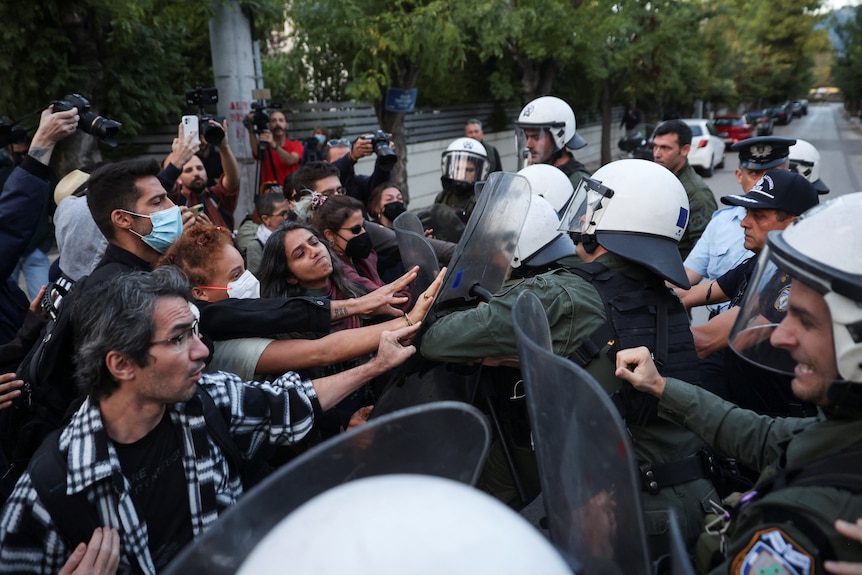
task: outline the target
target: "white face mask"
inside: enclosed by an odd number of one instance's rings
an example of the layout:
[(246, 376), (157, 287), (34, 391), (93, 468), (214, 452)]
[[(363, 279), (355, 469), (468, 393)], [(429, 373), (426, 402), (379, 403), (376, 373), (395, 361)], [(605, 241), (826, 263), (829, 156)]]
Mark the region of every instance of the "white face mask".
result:
[(260, 285), (259, 281), (249, 270), (245, 270), (243, 274), (238, 279), (227, 284), (227, 290), (229, 298), (240, 299), (258, 299), (260, 296)]

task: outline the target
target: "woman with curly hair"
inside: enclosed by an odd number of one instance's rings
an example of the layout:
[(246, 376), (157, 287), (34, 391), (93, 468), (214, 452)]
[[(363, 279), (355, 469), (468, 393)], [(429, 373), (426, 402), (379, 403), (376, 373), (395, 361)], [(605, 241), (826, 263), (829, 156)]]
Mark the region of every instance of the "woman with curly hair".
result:
[[(246, 270), (241, 256), (234, 246), (229, 231), (214, 226), (198, 225), (187, 230), (162, 258), (159, 265), (174, 265), (183, 271), (189, 279), (193, 295), (201, 309), (201, 332), (213, 339), (214, 351), (209, 367), (235, 373), (246, 379), (252, 379), (255, 374), (277, 374), (327, 366), (366, 355), (374, 351), (381, 332), (423, 320), (437, 287), (433, 286), (426, 292), (430, 295), (407, 314), (392, 320), (353, 331), (331, 333), (333, 324), (320, 321), (319, 308), (331, 305), (331, 319), (340, 322), (359, 314), (396, 312), (389, 304), (402, 302), (403, 298), (392, 295), (415, 277), (415, 269), (379, 292), (361, 297), (359, 292), (344, 292), (349, 301), (344, 297), (328, 298), (334, 301), (324, 301), (320, 297), (283, 299), (299, 293), (274, 294), (276, 299), (258, 299), (258, 283), (256, 278)], [(280, 334), (304, 332), (320, 339), (275, 339)], [(304, 304), (309, 311), (281, 313), (291, 304)], [(290, 323), (273, 319), (285, 317), (292, 315)]]

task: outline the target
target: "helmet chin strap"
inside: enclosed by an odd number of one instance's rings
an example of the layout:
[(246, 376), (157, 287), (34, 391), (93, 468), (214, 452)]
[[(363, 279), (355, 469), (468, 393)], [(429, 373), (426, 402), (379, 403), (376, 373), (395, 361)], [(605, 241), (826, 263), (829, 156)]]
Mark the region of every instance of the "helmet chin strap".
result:
[(579, 234), (572, 234), (572, 238), (575, 244), (580, 244), (587, 253), (592, 254), (600, 245), (595, 234), (586, 234), (583, 233)]
[(455, 193), (456, 195), (463, 196), (472, 195), (474, 191), (474, 184), (472, 183), (461, 182), (445, 177), (441, 177), (442, 186), (444, 191)]

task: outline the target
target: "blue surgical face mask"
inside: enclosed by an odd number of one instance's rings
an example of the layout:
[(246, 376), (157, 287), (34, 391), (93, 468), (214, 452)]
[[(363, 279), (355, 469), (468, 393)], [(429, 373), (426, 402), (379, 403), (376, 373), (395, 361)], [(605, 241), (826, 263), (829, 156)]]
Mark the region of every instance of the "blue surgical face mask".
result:
[(182, 216), (179, 207), (175, 205), (170, 208), (153, 213), (148, 215), (135, 213), (127, 210), (120, 210), (135, 216), (150, 218), (152, 223), (152, 230), (148, 235), (143, 236), (131, 228), (131, 232), (140, 237), (142, 241), (163, 255), (171, 245), (182, 235), (183, 229)]
[(323, 134), (318, 133), (314, 135), (318, 143), (318, 145), (322, 145), (324, 144), (326, 140), (326, 136)]

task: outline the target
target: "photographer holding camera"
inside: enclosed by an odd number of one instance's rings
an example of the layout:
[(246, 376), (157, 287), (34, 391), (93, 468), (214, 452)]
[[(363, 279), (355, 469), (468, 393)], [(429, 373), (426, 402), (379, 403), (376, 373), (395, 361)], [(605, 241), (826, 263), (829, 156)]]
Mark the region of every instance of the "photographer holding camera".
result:
[(263, 182), (276, 181), (281, 187), (284, 183), (286, 177), (299, 169), (303, 154), (303, 143), (287, 138), (288, 123), (284, 112), (277, 110), (272, 110), (269, 114), (268, 130), (260, 125), (260, 119), (266, 117), (266, 112), (262, 109), (258, 109), (248, 115), (248, 120), (244, 124), (249, 132), (249, 139), (253, 157), (260, 162), (260, 177), (258, 185)]
[(4, 278), (5, 284), (0, 285), (0, 344), (11, 340), (23, 322), (28, 305), (27, 299), (9, 276), (30, 242), (49, 197), (50, 187), (50, 173), (49, 164), (55, 145), (61, 140), (73, 134), (78, 127), (80, 116), (77, 108), (54, 113), (53, 105), (42, 112), (38, 128), (31, 141), (28, 152), (19, 165), (13, 169), (0, 194), (0, 278)]
[[(392, 168), (398, 157), (392, 149), (389, 135), (379, 129), (376, 132), (362, 135), (351, 144), (347, 139), (330, 140), (327, 144), (324, 154), (324, 161), (331, 163), (339, 169), (341, 182), (346, 189), (346, 195), (356, 198), (366, 204), (371, 191), (377, 186), (390, 180)], [(374, 170), (370, 176), (355, 174), (354, 166), (359, 159), (370, 156), (373, 152), (377, 154)]]
[[(230, 147), (228, 138), (227, 119), (220, 125), (213, 120), (207, 120), (207, 125), (219, 127), (223, 135), (217, 151), (224, 171), (216, 180), (215, 185), (210, 186), (208, 172), (202, 160), (195, 152), (196, 147), (182, 133), (182, 126), (178, 126), (178, 138), (174, 140), (175, 147), (165, 161), (161, 177), (166, 178), (173, 177), (175, 183), (169, 193), (170, 200), (180, 206), (187, 206), (198, 215), (205, 214), (213, 225), (220, 226), (232, 231), (234, 227), (234, 218), (233, 214), (238, 202), (240, 186), (240, 175), (238, 162)], [(180, 152), (186, 150), (185, 154), (176, 155), (178, 141)], [(188, 154), (190, 144), (192, 153)]]

